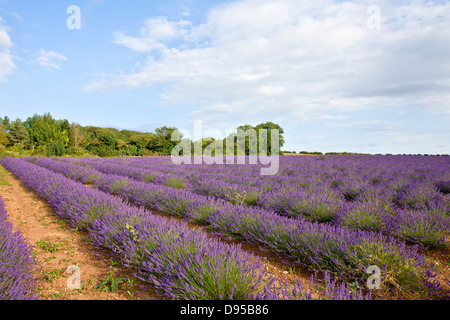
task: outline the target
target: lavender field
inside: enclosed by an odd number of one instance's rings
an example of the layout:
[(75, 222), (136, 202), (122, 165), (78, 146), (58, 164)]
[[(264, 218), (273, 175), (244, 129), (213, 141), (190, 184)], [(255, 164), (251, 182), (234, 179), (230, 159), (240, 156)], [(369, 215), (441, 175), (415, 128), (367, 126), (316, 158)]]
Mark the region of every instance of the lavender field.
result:
[[(259, 165), (174, 165), (169, 157), (71, 158), (2, 158), (0, 163), (40, 197), (48, 201), (57, 215), (74, 226), (87, 231), (92, 245), (110, 252), (133, 270), (136, 276), (154, 286), (163, 297), (171, 299), (379, 299), (413, 298), (418, 299), (446, 299), (449, 292), (450, 158), (437, 156), (406, 156), (356, 155), (348, 156), (281, 156), (278, 175), (261, 176)], [(219, 237), (251, 243), (277, 256), (281, 262), (313, 271), (316, 275), (311, 282), (312, 290), (306, 290), (299, 282), (276, 279), (264, 268), (263, 258), (246, 252), (238, 245), (230, 245)], [(372, 275), (366, 270), (374, 265), (381, 271), (378, 288), (367, 287)], [(188, 223), (205, 226), (206, 229), (191, 229)], [(169, 221), (168, 216), (174, 216), (182, 219)], [(442, 269), (436, 269), (436, 256)], [(212, 238), (206, 232), (221, 236)]]

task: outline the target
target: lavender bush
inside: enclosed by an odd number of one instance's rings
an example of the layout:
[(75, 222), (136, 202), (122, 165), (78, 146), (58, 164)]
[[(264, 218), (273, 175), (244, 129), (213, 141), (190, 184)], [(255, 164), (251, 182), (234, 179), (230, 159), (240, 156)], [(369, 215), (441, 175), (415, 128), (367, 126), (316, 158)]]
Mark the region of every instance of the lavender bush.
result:
[(394, 228), (392, 232), (408, 242), (423, 245), (429, 248), (445, 248), (445, 238), (448, 234), (448, 230), (450, 230), (450, 222), (448, 218), (443, 215), (430, 210), (416, 212), (409, 210), (399, 210), (392, 218), (394, 222)]
[(0, 196), (0, 300), (38, 300), (36, 289), (39, 283), (39, 279), (37, 275), (37, 264), (32, 250), (32, 246), (24, 239), (19, 229), (14, 230), (11, 223), (7, 221), (7, 213), (5, 209), (3, 201)]
[(325, 222), (329, 222), (334, 221), (338, 213), (342, 208), (344, 204), (344, 200), (337, 195), (331, 195), (326, 192), (317, 192), (317, 190), (310, 190), (302, 188), (297, 191), (288, 191), (284, 189), (277, 190), (267, 193), (258, 200), (257, 204), (262, 207), (279, 212), (291, 217), (304, 217), (312, 221)]
[(450, 180), (445, 181), (441, 180), (436, 182), (435, 181), (435, 185), (439, 191), (445, 194), (449, 194), (450, 192)]
[(389, 222), (392, 218), (391, 217), (394, 213), (390, 211), (390, 207), (383, 204), (375, 202), (356, 202), (356, 203), (349, 205), (347, 209), (343, 211), (340, 217), (340, 224), (349, 228), (384, 233), (392, 233), (386, 231), (389, 227)]

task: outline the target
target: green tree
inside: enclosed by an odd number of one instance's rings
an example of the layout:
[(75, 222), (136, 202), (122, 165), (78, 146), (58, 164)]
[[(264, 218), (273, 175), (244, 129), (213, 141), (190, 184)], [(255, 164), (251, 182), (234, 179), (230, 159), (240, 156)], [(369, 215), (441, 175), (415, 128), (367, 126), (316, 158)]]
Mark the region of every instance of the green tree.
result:
[(130, 143), (131, 145), (135, 145), (138, 149), (144, 149), (147, 147), (151, 140), (150, 134), (141, 134), (137, 133), (139, 134), (135, 134), (130, 137)]
[(142, 156), (146, 154), (146, 151), (149, 144), (151, 140), (151, 135), (147, 133), (134, 133), (130, 136), (129, 140), (129, 144), (127, 146), (128, 154), (133, 155)]
[(65, 147), (62, 141), (55, 141), (57, 142), (50, 143), (47, 148), (47, 152), (46, 154), (48, 157), (53, 156), (57, 156), (59, 157), (64, 155), (65, 153)]
[(86, 148), (89, 151), (99, 156), (104, 157), (119, 155), (120, 151), (116, 150), (120, 140), (116, 137), (114, 132), (108, 128), (102, 128), (92, 127), (88, 129), (91, 132), (90, 141)]
[[(267, 154), (275, 153), (279, 151), (284, 144), (284, 131), (279, 125), (272, 122), (266, 122), (264, 123), (259, 124), (255, 127), (255, 131), (256, 129), (258, 136), (258, 140), (259, 138), (259, 134), (262, 129), (266, 130), (267, 134), (266, 140), (267, 146)], [(279, 135), (278, 146), (278, 150), (272, 150), (272, 130), (278, 130)], [(258, 154), (259, 152), (259, 143), (258, 145)]]
[(115, 149), (118, 143), (118, 141), (110, 131), (106, 130), (101, 130), (97, 136), (98, 140), (104, 145), (111, 149)]
[(155, 129), (156, 135), (150, 136), (149, 146), (149, 150), (156, 152), (163, 155), (170, 155), (172, 150), (179, 142), (182, 138), (181, 134), (178, 135), (179, 141), (172, 141), (172, 135), (178, 128), (164, 126), (159, 128)]
[(79, 124), (74, 123), (73, 122), (68, 130), (69, 144), (69, 146), (74, 147), (76, 148), (84, 145), (85, 143), (85, 138), (81, 132), (81, 128)]
[(57, 123), (58, 124), (60, 128), (60, 132), (57, 139), (59, 141), (66, 147), (70, 146), (70, 138), (71, 126), (68, 120), (66, 119), (62, 120), (58, 120)]
[[(227, 154), (226, 148), (228, 147), (233, 148), (233, 154), (237, 155), (237, 150), (245, 149), (245, 154), (247, 155), (257, 153), (259, 156), (260, 152), (260, 145), (265, 143), (267, 146), (267, 154), (271, 154), (272, 151), (272, 130), (278, 130), (279, 136), (279, 141), (278, 139), (279, 146), (278, 150), (273, 150), (274, 152), (278, 152), (284, 143), (284, 130), (279, 125), (272, 122), (268, 122), (262, 123), (254, 127), (248, 124), (237, 127), (237, 131), (229, 135), (224, 141), (224, 154)], [(260, 134), (264, 132), (260, 130), (266, 130), (266, 135), (262, 134), (262, 138), (265, 140), (260, 141)]]
[(8, 116), (3, 117), (5, 118), (0, 118), (1, 125), (2, 123), (7, 131), (8, 129), (9, 131), (9, 127), (11, 123), (11, 122)]
[(20, 119), (16, 120), (10, 124), (10, 128), (8, 134), (8, 138), (10, 142), (14, 145), (18, 145), (21, 147), (25, 147), (28, 145), (29, 139), (29, 135), (27, 130), (25, 126)]
[[(244, 149), (245, 151), (245, 155), (251, 155), (249, 154), (255, 155), (258, 149), (257, 148), (258, 137), (257, 132), (258, 132), (256, 128), (248, 124), (245, 125), (237, 127), (237, 135), (235, 139), (236, 146), (240, 149)], [(244, 143), (244, 146), (240, 145), (240, 143)], [(255, 133), (256, 131), (256, 135), (255, 137)]]
[(213, 156), (221, 154), (225, 156), (224, 152), (223, 141), (221, 140), (216, 140), (215, 138), (211, 137), (206, 137), (202, 139), (202, 154), (205, 155), (209, 155)]
[(57, 120), (52, 117), (50, 113), (46, 113), (43, 115), (38, 115), (36, 114), (32, 117), (28, 118), (25, 124), (27, 128), (29, 133), (30, 143), (33, 146), (40, 146), (44, 145), (48, 146), (55, 143), (59, 141), (66, 147), (69, 146), (70, 138), (69, 139), (70, 123), (66, 120)]
[(1, 122), (0, 123), (0, 149), (2, 149), (8, 145), (10, 143), (8, 138), (8, 134), (6, 130), (6, 126)]

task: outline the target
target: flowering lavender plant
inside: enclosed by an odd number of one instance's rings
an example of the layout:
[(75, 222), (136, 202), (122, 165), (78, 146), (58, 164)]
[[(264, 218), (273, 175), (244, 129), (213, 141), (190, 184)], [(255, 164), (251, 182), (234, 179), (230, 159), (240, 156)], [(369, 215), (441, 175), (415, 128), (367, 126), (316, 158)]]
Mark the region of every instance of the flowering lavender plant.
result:
[(37, 275), (37, 264), (32, 250), (32, 246), (24, 239), (22, 233), (18, 229), (14, 231), (11, 223), (7, 221), (7, 214), (3, 201), (0, 196), (0, 300), (37, 300), (36, 288), (39, 283), (39, 279)]

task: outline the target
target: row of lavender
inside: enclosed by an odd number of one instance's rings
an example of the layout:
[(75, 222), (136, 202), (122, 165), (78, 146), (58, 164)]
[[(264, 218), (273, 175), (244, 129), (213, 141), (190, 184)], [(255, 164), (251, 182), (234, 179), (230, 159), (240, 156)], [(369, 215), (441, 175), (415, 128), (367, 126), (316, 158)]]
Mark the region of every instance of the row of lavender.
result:
[[(216, 181), (234, 183), (243, 187), (255, 187), (256, 189), (249, 188), (248, 191), (268, 191), (281, 188), (286, 189), (297, 187), (310, 188), (319, 185), (323, 188), (332, 188), (337, 191), (348, 200), (353, 200), (363, 192), (374, 187), (378, 190), (384, 188), (390, 191), (402, 191), (410, 188), (417, 184), (428, 184), (443, 193), (448, 193), (450, 188), (450, 158), (444, 157), (416, 157), (391, 157), (381, 158), (377, 156), (370, 157), (346, 158), (337, 156), (325, 161), (321, 161), (316, 157), (282, 157), (280, 172), (286, 175), (266, 176), (261, 176), (254, 169), (249, 173), (241, 165), (227, 166), (207, 166), (193, 165), (177, 166), (172, 164), (169, 158), (153, 162), (146, 158), (83, 159), (83, 162), (91, 164), (119, 164), (147, 170), (139, 173), (148, 181), (176, 185), (171, 179), (178, 179), (178, 186), (182, 188), (191, 188), (196, 186), (189, 183), (210, 183)], [(229, 189), (221, 185), (215, 188)]]
[[(241, 178), (240, 183), (221, 180), (226, 178), (231, 179), (232, 175), (224, 175), (223, 173), (207, 175), (207, 172), (187, 170), (189, 169), (181, 170), (185, 166), (180, 167), (172, 166), (167, 168), (167, 164), (160, 160), (154, 168), (138, 160), (139, 158), (128, 160), (124, 158), (100, 159), (73, 159), (67, 158), (62, 160), (78, 164), (91, 166), (103, 172), (114, 173), (127, 176), (140, 181), (151, 182), (161, 184), (175, 188), (189, 190), (200, 194), (212, 196), (234, 202), (239, 201), (239, 194), (246, 193), (246, 198), (241, 200), (248, 204), (255, 204), (256, 197), (262, 192), (259, 188), (253, 185), (249, 185), (245, 178), (249, 173), (247, 169), (236, 175)], [(278, 186), (278, 183), (272, 186), (268, 186), (269, 190)]]
[(157, 184), (141, 182), (127, 177), (103, 173), (92, 168), (78, 166), (71, 163), (46, 159), (29, 159), (39, 165), (61, 173), (73, 179), (86, 183), (94, 183), (94, 186), (106, 192), (117, 195), (137, 206), (187, 218), (194, 222), (207, 224), (217, 232), (244, 239), (270, 249), (274, 252), (295, 262), (319, 270), (330, 271), (349, 281), (363, 281), (367, 278), (366, 269), (373, 264), (382, 268), (383, 286), (397, 285), (407, 290), (428, 291), (432, 286), (432, 276), (428, 271), (424, 257), (417, 253), (417, 247), (412, 247), (391, 237), (376, 233), (311, 222), (303, 218), (293, 219), (281, 216), (274, 212), (255, 207), (234, 205), (219, 199), (203, 196), (184, 190), (180, 190)]
[(35, 258), (32, 251), (32, 247), (23, 237), (20, 230), (13, 230), (12, 224), (7, 221), (7, 212), (2, 198), (0, 196), (0, 300), (37, 300), (36, 290), (39, 280), (36, 273), (37, 269)]
[[(96, 247), (110, 252), (134, 270), (137, 277), (152, 283), (158, 291), (168, 298), (175, 299), (274, 299), (282, 298), (295, 299), (312, 299), (312, 294), (303, 290), (300, 282), (291, 284), (275, 283), (275, 278), (268, 274), (260, 258), (245, 252), (238, 246), (223, 243), (201, 231), (188, 228), (186, 224), (172, 221), (151, 214), (145, 210), (127, 205), (117, 198), (68, 179), (62, 175), (20, 159), (2, 158), (0, 162), (37, 195), (47, 200), (58, 216), (69, 221), (72, 226), (87, 229), (89, 241)], [(330, 299), (369, 299), (370, 295), (362, 295), (361, 290), (352, 290), (347, 284), (339, 284), (330, 277), (326, 277), (325, 289), (317, 293), (319, 298)], [(318, 280), (312, 279), (314, 289), (319, 287)]]
[[(400, 193), (406, 190), (415, 189), (420, 189), (426, 186), (431, 191), (438, 191), (444, 194), (450, 192), (450, 157), (435, 157), (361, 156), (343, 157), (336, 156), (321, 160), (317, 157), (282, 157), (280, 161), (280, 173), (275, 176), (260, 176), (253, 165), (253, 171), (243, 170), (244, 166), (235, 165), (231, 166), (175, 166), (169, 160), (154, 162), (144, 158), (120, 158), (106, 159), (101, 162), (112, 164), (124, 164), (138, 168), (151, 170), (151, 172), (146, 172), (146, 176), (157, 175), (156, 182), (170, 183), (170, 175), (166, 172), (171, 172), (172, 178), (180, 178), (182, 187), (185, 178), (194, 185), (186, 187), (197, 188), (204, 193), (210, 191), (220, 195), (219, 190), (232, 189), (232, 185), (228, 186), (220, 182), (233, 183), (239, 185), (242, 190), (251, 195), (247, 201), (252, 201), (264, 192), (272, 190), (300, 188), (313, 189), (317, 187), (331, 189), (338, 195), (348, 200), (354, 200), (369, 190), (375, 189), (389, 197), (395, 202)], [(397, 201), (401, 207), (417, 207), (419, 200), (404, 203)]]
[[(194, 165), (174, 166), (167, 157), (164, 161), (153, 162), (145, 158), (117, 158), (101, 160), (102, 162), (114, 164), (124, 164), (140, 168), (150, 169), (152, 175), (159, 175), (158, 180), (170, 178), (165, 172), (170, 172), (176, 176), (186, 178), (189, 182), (220, 181), (239, 184), (243, 187), (252, 186), (262, 191), (268, 191), (282, 187), (312, 187), (319, 184), (323, 187), (331, 187), (347, 199), (351, 200), (355, 198), (363, 191), (373, 187), (382, 188), (393, 191), (398, 191), (418, 184), (428, 184), (444, 193), (450, 193), (450, 158), (441, 157), (356, 156), (350, 157), (335, 156), (321, 160), (317, 157), (281, 157), (279, 174), (272, 176), (260, 176), (257, 166), (226, 165), (220, 166), (206, 166)], [(242, 168), (253, 168), (253, 170), (246, 169)], [(250, 192), (255, 190), (250, 188)]]
[[(188, 181), (185, 173), (168, 173), (168, 164), (161, 164), (161, 160), (156, 166), (162, 170), (166, 166), (164, 172), (136, 167), (149, 160), (141, 160), (135, 159), (63, 159), (66, 161), (94, 168), (104, 173), (121, 175), (140, 181), (151, 182), (181, 189), (186, 189), (199, 194), (224, 199), (234, 204), (241, 204), (245, 202), (292, 218), (306, 218), (311, 221), (328, 222), (334, 225), (355, 229), (378, 232), (399, 238), (411, 243), (421, 244), (429, 248), (439, 248), (446, 245), (446, 238), (450, 225), (450, 198), (429, 183), (423, 181), (401, 185), (395, 184), (396, 190), (380, 183), (381, 178), (371, 180), (379, 183), (361, 186), (360, 182), (367, 179), (360, 170), (345, 177), (340, 169), (333, 177), (336, 187), (330, 187), (329, 182), (312, 177), (314, 170), (305, 171), (300, 180), (292, 180), (284, 184), (280, 183), (275, 188), (273, 182), (271, 191), (263, 192), (261, 187), (238, 184), (231, 186), (229, 182), (218, 180), (213, 181), (209, 176), (201, 180), (195, 179)], [(431, 178), (423, 174), (419, 178), (423, 180)], [(423, 167), (419, 167), (420, 172), (428, 172)], [(440, 170), (436, 170), (441, 178), (443, 174)], [(307, 159), (311, 162), (312, 157), (295, 159)], [(309, 179), (305, 178), (307, 172), (309, 172)], [(320, 170), (319, 175), (325, 175)]]
[(276, 182), (277, 183), (302, 182), (304, 177), (313, 178), (315, 182), (328, 179), (331, 184), (339, 183), (341, 177), (350, 176), (357, 181), (362, 182), (366, 181), (372, 184), (383, 184), (392, 182), (397, 183), (417, 181), (437, 183), (439, 188), (449, 191), (450, 171), (450, 158), (445, 157), (395, 156), (328, 156), (324, 159), (320, 157), (281, 157), (279, 173), (274, 176), (260, 176), (259, 171), (259, 166), (227, 165), (192, 165), (174, 166), (170, 158), (149, 159), (145, 158), (119, 158), (101, 159), (106, 163), (124, 164), (154, 170), (158, 172), (170, 172), (198, 177), (203, 180), (211, 177), (215, 180), (225, 180), (231, 182), (238, 182), (245, 185), (258, 185), (262, 180), (266, 183)]

